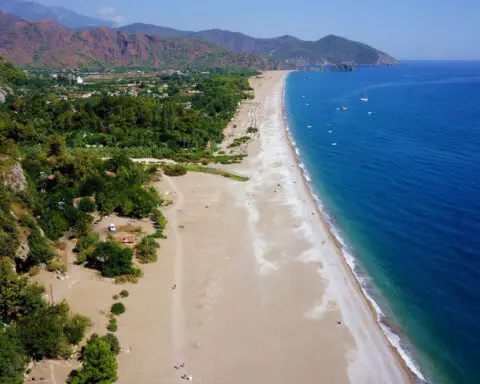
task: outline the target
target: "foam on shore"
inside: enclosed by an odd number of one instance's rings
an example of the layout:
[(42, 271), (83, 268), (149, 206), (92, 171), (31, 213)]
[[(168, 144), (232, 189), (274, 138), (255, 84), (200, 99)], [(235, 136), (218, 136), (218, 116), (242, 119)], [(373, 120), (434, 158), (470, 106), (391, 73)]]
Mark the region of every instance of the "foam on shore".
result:
[[(398, 334), (393, 331), (386, 323), (386, 317), (380, 306), (374, 299), (372, 293), (373, 287), (368, 277), (358, 264), (351, 249), (346, 243), (335, 224), (332, 216), (327, 213), (323, 202), (314, 191), (311, 178), (304, 163), (301, 160), (301, 154), (289, 128), (287, 115), (285, 105), (285, 86), (284, 86), (282, 110), (283, 123), (287, 138), (289, 144), (292, 148), (297, 166), (300, 168), (304, 183), (308, 190), (310, 195), (314, 201), (320, 215), (348, 267), (355, 278), (361, 291), (367, 300), (370, 306), (375, 313), (377, 323), (388, 341), (397, 352), (405, 365), (418, 380), (426, 383), (426, 380), (410, 353), (405, 343)], [(324, 298), (321, 303), (308, 314), (311, 316), (317, 316), (327, 308), (328, 299)], [(312, 255), (308, 256), (304, 256), (304, 260), (312, 261)]]

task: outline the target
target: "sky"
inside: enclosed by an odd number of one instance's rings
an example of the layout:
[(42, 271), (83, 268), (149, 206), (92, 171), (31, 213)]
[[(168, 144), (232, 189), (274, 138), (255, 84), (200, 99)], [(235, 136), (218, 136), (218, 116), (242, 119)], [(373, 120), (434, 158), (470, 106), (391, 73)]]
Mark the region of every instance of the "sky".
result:
[(333, 34), (363, 42), (388, 53), (399, 59), (447, 59), (458, 60), (465, 59), (480, 60), (480, 0), (293, 0), (97, 0), (41, 0), (43, 4), (63, 6), (82, 14), (113, 20), (121, 25), (137, 22), (142, 22), (186, 30), (199, 30), (217, 28), (244, 33), (256, 37), (271, 37), (288, 34), (306, 40), (315, 40), (329, 34)]

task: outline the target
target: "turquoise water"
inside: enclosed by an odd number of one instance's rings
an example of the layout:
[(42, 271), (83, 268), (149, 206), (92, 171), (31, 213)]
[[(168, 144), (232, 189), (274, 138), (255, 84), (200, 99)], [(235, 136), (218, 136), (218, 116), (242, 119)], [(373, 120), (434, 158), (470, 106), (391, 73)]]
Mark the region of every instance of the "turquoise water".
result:
[[(321, 199), (329, 221), (346, 246), (346, 254), (364, 288), (382, 310), (381, 322), (401, 337), (401, 349), (407, 353), (426, 381), (438, 383), (480, 383), (480, 291), (480, 62), (409, 62), (394, 67), (364, 68), (354, 73), (320, 72), (296, 72), (289, 75), (286, 87), (286, 110), (291, 133), (310, 178), (313, 190)], [(359, 101), (367, 93), (369, 102)]]

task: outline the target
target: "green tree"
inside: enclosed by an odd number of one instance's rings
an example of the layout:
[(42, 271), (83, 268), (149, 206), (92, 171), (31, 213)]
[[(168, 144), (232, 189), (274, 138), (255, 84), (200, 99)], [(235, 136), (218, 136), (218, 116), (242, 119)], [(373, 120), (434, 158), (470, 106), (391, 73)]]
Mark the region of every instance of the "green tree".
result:
[(47, 156), (51, 156), (60, 157), (65, 154), (66, 146), (66, 141), (64, 137), (58, 134), (53, 134), (55, 135), (48, 136), (46, 140), (47, 150)]
[(118, 355), (121, 351), (121, 347), (118, 339), (114, 334), (110, 333), (109, 333), (105, 335), (100, 338), (108, 344), (109, 344), (111, 350), (114, 355)]
[(95, 202), (90, 199), (90, 197), (85, 197), (80, 200), (78, 208), (82, 211), (86, 213), (90, 213), (95, 211), (96, 210), (96, 206)]
[(64, 332), (70, 344), (78, 344), (83, 338), (87, 329), (91, 326), (91, 320), (87, 317), (76, 314), (70, 319), (68, 321), (64, 328)]
[(69, 223), (61, 212), (51, 211), (44, 215), (43, 215), (40, 221), (40, 224), (46, 235), (50, 240), (55, 240), (62, 236), (69, 228)]
[(14, 257), (19, 244), (18, 237), (18, 231), (15, 219), (10, 212), (10, 210), (12, 199), (10, 191), (7, 188), (2, 182), (0, 185), (0, 257), (5, 256)]
[(119, 302), (115, 303), (111, 306), (111, 313), (115, 315), (119, 315), (125, 312), (126, 310), (126, 309), (123, 303)]
[(41, 263), (45, 263), (50, 260), (54, 259), (54, 254), (52, 251), (50, 246), (45, 238), (43, 237), (38, 229), (33, 229), (31, 233), (28, 238), (29, 247), (28, 260), (31, 265), (37, 265)]
[(113, 383), (118, 379), (117, 370), (117, 361), (109, 343), (108, 343), (97, 336), (95, 337), (92, 336), (83, 350), (82, 356), (83, 366), (81, 370), (73, 371), (71, 374), (68, 382), (71, 384), (109, 384)]
[(69, 307), (64, 301), (63, 303), (49, 306), (26, 316), (20, 319), (17, 324), (18, 333), (27, 354), (36, 360), (61, 357), (66, 358), (70, 356), (72, 351), (64, 332), (64, 328), (68, 322), (68, 315)]
[(45, 308), (46, 304), (42, 297), (43, 289), (42, 287), (28, 283), (27, 279), (18, 277), (12, 268), (12, 263), (6, 258), (0, 260), (0, 319), (2, 323), (8, 324), (13, 321), (15, 321), (24, 316)]
[(2, 323), (7, 323), (18, 318), (21, 311), (21, 297), (22, 291), (26, 285), (26, 280), (18, 279), (18, 278), (13, 270), (13, 265), (8, 259), (4, 258), (0, 260), (0, 315)]
[(0, 331), (0, 383), (5, 384), (23, 384), (23, 373), (26, 360), (22, 346), (18, 339), (8, 331)]
[(127, 275), (132, 273), (132, 250), (128, 248), (124, 248), (117, 242), (113, 240), (109, 240), (109, 241), (101, 243), (96, 247), (92, 255), (87, 260), (89, 266), (101, 271), (103, 276), (108, 277), (113, 277), (121, 275)]
[(89, 234), (91, 232), (93, 219), (91, 216), (80, 211), (81, 212), (76, 218), (74, 223), (72, 223), (71, 228), (73, 235), (77, 237), (85, 236)]

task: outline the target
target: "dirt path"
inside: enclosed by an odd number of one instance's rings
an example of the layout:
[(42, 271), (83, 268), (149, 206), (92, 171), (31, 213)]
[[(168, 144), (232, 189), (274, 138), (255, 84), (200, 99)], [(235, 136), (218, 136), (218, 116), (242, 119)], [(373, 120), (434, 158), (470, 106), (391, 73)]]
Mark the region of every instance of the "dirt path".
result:
[(183, 361), (182, 352), (184, 346), (185, 330), (185, 325), (186, 317), (182, 299), (183, 285), (183, 245), (181, 235), (182, 230), (181, 224), (182, 210), (184, 203), (184, 197), (174, 181), (170, 177), (163, 175), (164, 179), (175, 193), (176, 197), (173, 207), (176, 212), (170, 219), (170, 225), (173, 231), (175, 238), (175, 246), (174, 275), (172, 298), (172, 348), (175, 365), (179, 361)]

